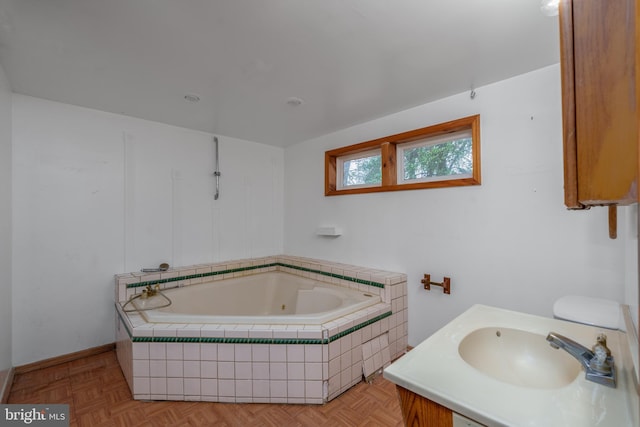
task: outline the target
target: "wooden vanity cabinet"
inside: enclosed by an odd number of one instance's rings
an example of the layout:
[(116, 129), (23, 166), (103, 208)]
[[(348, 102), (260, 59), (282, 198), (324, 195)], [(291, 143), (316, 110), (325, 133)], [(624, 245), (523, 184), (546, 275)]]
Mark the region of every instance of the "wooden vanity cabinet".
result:
[(405, 426), (418, 427), (483, 427), (483, 425), (455, 413), (451, 410), (411, 391), (400, 386), (396, 385), (396, 389), (398, 393), (404, 424)]
[(565, 190), (565, 205), (571, 209), (582, 209), (598, 205), (626, 205), (637, 201), (639, 123), (638, 106), (640, 99), (637, 72), (639, 60), (638, 47), (639, 0), (560, 0), (560, 31)]

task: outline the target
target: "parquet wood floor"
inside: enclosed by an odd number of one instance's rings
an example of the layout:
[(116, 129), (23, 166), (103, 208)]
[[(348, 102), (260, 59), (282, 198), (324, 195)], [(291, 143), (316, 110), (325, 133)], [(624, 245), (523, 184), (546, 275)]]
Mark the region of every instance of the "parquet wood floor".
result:
[(347, 427), (360, 426), (400, 427), (403, 423), (399, 403), (394, 384), (381, 377), (376, 378), (372, 384), (362, 382), (325, 405), (239, 404), (196, 402), (142, 402), (133, 400), (116, 358), (114, 350), (39, 370), (15, 375), (8, 403), (64, 403), (70, 405), (70, 427), (117, 426), (147, 427), (166, 426), (272, 426), (276, 427), (295, 426), (343, 426)]

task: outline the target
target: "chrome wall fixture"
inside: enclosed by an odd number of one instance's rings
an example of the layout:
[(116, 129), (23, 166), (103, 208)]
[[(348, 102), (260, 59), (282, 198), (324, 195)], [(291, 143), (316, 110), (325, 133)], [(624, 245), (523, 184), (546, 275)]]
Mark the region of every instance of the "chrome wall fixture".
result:
[(215, 191), (214, 200), (218, 200), (219, 196), (219, 179), (221, 175), (220, 171), (219, 170), (219, 158), (218, 139), (215, 135), (213, 138), (215, 155), (215, 170), (213, 174), (215, 177), (216, 184), (215, 187)]

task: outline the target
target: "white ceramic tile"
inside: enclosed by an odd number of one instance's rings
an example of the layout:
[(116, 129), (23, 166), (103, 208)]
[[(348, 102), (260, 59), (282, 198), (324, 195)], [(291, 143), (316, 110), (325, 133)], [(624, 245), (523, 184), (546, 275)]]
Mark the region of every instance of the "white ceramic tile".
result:
[(218, 378), (223, 379), (231, 379), (235, 378), (235, 362), (227, 362), (219, 361), (217, 369), (218, 369)]
[(160, 395), (165, 395), (166, 397), (167, 391), (167, 379), (165, 378), (152, 378), (154, 377), (150, 378), (150, 390), (151, 394)]
[(176, 337), (177, 333), (176, 329), (170, 328), (168, 328), (169, 325), (166, 325), (167, 327), (160, 327), (158, 323), (153, 326), (153, 336), (156, 337)]
[(318, 329), (306, 329), (298, 330), (298, 338), (305, 339), (321, 339), (322, 337), (322, 333), (321, 329), (317, 328)]
[(234, 344), (218, 344), (218, 360), (221, 361), (234, 361), (235, 359), (235, 350), (234, 352), (235, 347)]
[(287, 358), (287, 345), (279, 344), (269, 344), (270, 362), (286, 362)]
[(376, 353), (380, 351), (381, 348), (380, 343), (380, 339), (381, 338), (377, 337), (368, 342), (371, 344), (371, 355)]
[(364, 360), (364, 365), (363, 367), (365, 376), (368, 377), (374, 373), (376, 369), (374, 365), (373, 358), (369, 358)]
[(362, 341), (364, 342), (368, 341), (372, 338), (372, 334), (371, 325), (369, 325), (361, 329), (362, 333)]
[(266, 362), (252, 362), (252, 378), (255, 380), (267, 380), (271, 377), (269, 375), (270, 369), (270, 364)]
[(376, 369), (382, 367), (383, 365), (382, 360), (382, 356), (380, 352), (378, 352), (373, 354), (373, 362)]
[[(183, 363), (184, 378), (200, 378), (201, 374), (200, 361), (195, 361), (185, 360)], [(190, 394), (189, 392), (185, 394)]]
[(340, 352), (343, 353), (347, 352), (347, 351), (351, 350), (352, 346), (351, 339), (351, 334), (350, 334), (343, 337), (339, 340), (340, 344)]
[(222, 396), (235, 397), (235, 379), (218, 379), (218, 395), (222, 397)]
[(283, 329), (285, 330), (274, 329), (273, 332), (273, 338), (276, 339), (288, 339), (297, 338), (297, 330), (289, 330)]
[(273, 337), (273, 330), (271, 329), (266, 325), (254, 325), (254, 328), (250, 329), (249, 332), (249, 338), (265, 338), (269, 339)]
[(329, 376), (332, 377), (335, 375), (339, 374), (341, 366), (340, 365), (340, 358), (338, 357), (334, 359), (329, 361)]
[(200, 337), (200, 329), (202, 325), (188, 325), (184, 328), (178, 329), (177, 332), (177, 336), (180, 337), (187, 337), (196, 338)]
[(133, 359), (149, 359), (150, 357), (149, 343), (134, 343), (136, 342), (132, 343), (132, 353)]
[(337, 340), (330, 343), (329, 342), (328, 348), (328, 352), (329, 360), (335, 359), (335, 358), (339, 357), (341, 353), (340, 348), (341, 350), (340, 344), (340, 340)]
[(204, 343), (200, 345), (200, 359), (203, 360), (212, 361), (217, 360), (217, 353), (218, 344), (214, 343)]
[(166, 356), (167, 360), (184, 360), (183, 345), (182, 343), (166, 343)]
[(350, 334), (352, 343), (352, 346), (357, 346), (361, 344), (362, 342), (362, 332), (360, 328), (359, 330), (355, 331), (354, 332)]
[(322, 345), (304, 345), (305, 356), (304, 358), (305, 362), (322, 362)]
[(287, 362), (287, 380), (304, 380), (305, 370), (305, 363), (301, 363)]
[(343, 391), (351, 385), (352, 378), (351, 377), (351, 367), (348, 367), (350, 368), (341, 371), (340, 376), (340, 389)]
[(218, 380), (216, 379), (203, 379), (205, 378), (201, 379), (201, 395), (204, 396), (217, 396), (218, 394)]
[(167, 377), (166, 360), (151, 360), (149, 361), (150, 369), (150, 376), (153, 377)]
[(346, 369), (351, 367), (352, 362), (352, 352), (350, 351), (344, 352), (346, 353), (341, 354), (340, 358), (341, 370), (342, 370)]
[(289, 380), (287, 383), (287, 395), (288, 399), (295, 398), (304, 398), (305, 388), (305, 382), (301, 380), (300, 381), (296, 380)]
[(270, 353), (268, 344), (254, 344), (250, 347), (252, 347), (252, 361), (257, 362), (269, 362), (269, 353)]
[(184, 378), (184, 394), (190, 396), (200, 396), (201, 392), (201, 382), (200, 378)]
[(305, 381), (305, 397), (308, 399), (322, 399), (323, 384), (322, 381)]
[(283, 362), (272, 362), (269, 364), (270, 368), (270, 380), (287, 380), (287, 364)]
[(179, 360), (169, 360), (165, 363), (167, 363), (167, 377), (180, 378), (182, 378), (184, 373), (183, 370), (183, 361)]
[(295, 345), (287, 344), (287, 362), (304, 362), (305, 358), (305, 352), (304, 345)]
[(184, 360), (200, 360), (201, 354), (200, 344), (190, 343), (184, 343), (183, 346), (183, 356)]
[[(305, 370), (304, 375), (305, 380), (323, 380), (323, 374), (322, 363), (305, 363), (304, 366)], [(313, 396), (316, 397), (318, 396)]]
[(235, 361), (240, 361), (244, 362), (252, 360), (252, 344), (235, 344)]
[(352, 365), (351, 369), (352, 375), (352, 384), (355, 384), (361, 381), (363, 376), (362, 367), (361, 363), (356, 365)]
[(252, 393), (252, 380), (246, 380), (236, 379), (235, 384), (235, 388), (236, 398), (251, 397)]
[[(273, 379), (269, 381), (270, 387), (270, 394), (271, 398), (272, 398), (272, 402), (277, 403), (273, 399), (276, 398), (284, 398), (286, 403), (287, 391), (287, 381), (278, 381)], [(281, 401), (278, 402), (282, 403)]]
[(266, 398), (270, 397), (270, 382), (267, 380), (258, 380), (254, 379), (252, 386), (253, 386), (252, 395), (254, 399), (254, 402), (258, 402), (258, 398)]
[(164, 343), (149, 343), (149, 358), (151, 359), (162, 360), (166, 359), (166, 344)]
[(153, 335), (153, 324), (149, 324), (145, 323), (135, 327), (131, 332), (134, 337), (152, 337)]
[(218, 374), (218, 372), (217, 368), (218, 362), (214, 361), (201, 361), (200, 364), (201, 378), (217, 378)]
[(225, 327), (225, 337), (242, 338), (249, 338), (249, 329), (252, 325), (229, 325)]
[(219, 327), (221, 325), (204, 325), (200, 331), (200, 333), (201, 337), (212, 338), (220, 338), (224, 337), (224, 330)]
[(167, 378), (167, 394), (172, 395), (184, 395), (184, 380), (181, 378)]
[(150, 378), (148, 377), (134, 377), (133, 381), (135, 394), (149, 394), (150, 392)]
[(252, 379), (252, 363), (250, 362), (235, 362), (235, 377), (233, 378), (240, 379)]
[(133, 376), (138, 377), (149, 377), (150, 375), (149, 361), (147, 360), (133, 360)]

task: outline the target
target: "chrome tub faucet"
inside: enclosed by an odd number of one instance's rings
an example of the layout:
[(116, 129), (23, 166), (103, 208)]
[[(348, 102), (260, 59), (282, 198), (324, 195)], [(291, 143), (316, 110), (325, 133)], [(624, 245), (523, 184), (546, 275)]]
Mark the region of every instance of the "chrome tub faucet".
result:
[(586, 372), (585, 376), (587, 380), (595, 382), (612, 388), (616, 388), (616, 380), (614, 363), (614, 359), (606, 345), (606, 336), (603, 334), (598, 335), (596, 342), (591, 350), (572, 340), (555, 332), (551, 332), (547, 335), (546, 339), (553, 348), (558, 349), (563, 349), (580, 362)]

